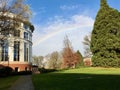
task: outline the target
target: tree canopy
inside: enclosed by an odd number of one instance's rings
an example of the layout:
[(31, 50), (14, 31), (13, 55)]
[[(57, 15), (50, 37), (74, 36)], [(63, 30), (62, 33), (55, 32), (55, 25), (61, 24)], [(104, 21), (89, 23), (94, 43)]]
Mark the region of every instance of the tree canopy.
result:
[(0, 45), (3, 46), (6, 40), (7, 43), (7, 39), (10, 38), (11, 35), (15, 36), (14, 35), (15, 33), (20, 32), (19, 30), (20, 24), (21, 22), (27, 24), (30, 28), (32, 31), (33, 33), (34, 27), (29, 21), (30, 18), (32, 14), (30, 8), (29, 9), (29, 5), (26, 4), (25, 1), (26, 0), (0, 0)]
[(96, 18), (94, 25), (94, 27), (92, 32), (91, 45), (91, 49), (93, 56), (92, 58), (93, 66), (97, 66), (110, 67), (120, 67), (120, 12), (117, 10), (112, 8), (108, 5), (106, 0), (101, 0), (101, 5), (97, 15)]
[(76, 53), (74, 51), (72, 47), (72, 45), (69, 39), (68, 40), (68, 36), (65, 36), (64, 41), (64, 46), (62, 55), (63, 57), (63, 68), (75, 68), (76, 66), (79, 62), (79, 55)]

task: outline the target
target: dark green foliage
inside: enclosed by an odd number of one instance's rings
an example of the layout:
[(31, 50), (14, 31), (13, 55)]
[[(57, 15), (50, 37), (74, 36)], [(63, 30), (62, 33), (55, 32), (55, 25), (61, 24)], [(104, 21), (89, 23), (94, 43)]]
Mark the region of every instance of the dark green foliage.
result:
[(55, 69), (51, 69), (39, 68), (40, 73), (48, 73), (58, 71)]
[(0, 69), (0, 77), (15, 76), (18, 75), (31, 75), (32, 73), (32, 71), (24, 71), (16, 72), (10, 67), (7, 66)]
[(0, 77), (4, 77), (9, 76), (12, 74), (13, 70), (11, 67), (6, 66), (6, 67), (1, 68), (0, 71)]
[(83, 59), (83, 57), (80, 51), (78, 49), (77, 51), (78, 56), (79, 54), (80, 59)]
[(80, 66), (84, 66), (83, 57), (79, 50), (78, 49), (77, 54), (79, 58), (79, 62), (77, 66), (79, 67)]
[(21, 71), (19, 72), (12, 72), (12, 76), (21, 75), (31, 75), (32, 73), (32, 71)]
[(93, 63), (93, 66), (97, 66), (110, 67), (120, 67), (120, 12), (119, 12), (115, 9), (109, 7), (106, 1), (107, 0), (101, 0), (101, 6), (96, 17), (96, 20), (94, 24), (94, 28), (92, 32), (91, 45), (91, 50), (93, 55), (92, 59)]

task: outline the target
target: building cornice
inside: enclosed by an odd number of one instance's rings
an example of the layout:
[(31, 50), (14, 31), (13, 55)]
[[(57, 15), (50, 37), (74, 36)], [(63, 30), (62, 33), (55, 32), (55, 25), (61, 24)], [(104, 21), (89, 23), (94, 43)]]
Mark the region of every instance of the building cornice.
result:
[(31, 24), (31, 22), (28, 22), (30, 21), (21, 17), (21, 16), (10, 13), (6, 12), (5, 13), (1, 12), (0, 13), (0, 20), (3, 20), (1, 21), (6, 20), (13, 20), (14, 21), (23, 23), (29, 26), (30, 29), (33, 33), (34, 29), (34, 25)]

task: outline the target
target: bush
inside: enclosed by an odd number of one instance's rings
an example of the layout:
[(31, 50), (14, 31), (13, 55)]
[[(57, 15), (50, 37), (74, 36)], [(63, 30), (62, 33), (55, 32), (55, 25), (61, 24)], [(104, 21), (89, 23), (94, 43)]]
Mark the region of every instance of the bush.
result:
[(13, 70), (11, 67), (7, 66), (0, 69), (0, 77), (4, 77), (9, 76), (12, 74)]
[(32, 71), (22, 71), (18, 72), (13, 72), (12, 75), (31, 75), (32, 73)]
[(39, 68), (40, 73), (46, 73), (55, 72), (57, 70), (55, 69), (51, 69)]

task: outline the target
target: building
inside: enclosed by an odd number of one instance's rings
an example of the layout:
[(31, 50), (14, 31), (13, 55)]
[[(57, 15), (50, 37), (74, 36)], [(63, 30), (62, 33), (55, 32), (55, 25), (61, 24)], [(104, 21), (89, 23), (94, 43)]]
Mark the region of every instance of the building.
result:
[[(19, 26), (18, 27), (14, 27), (15, 30), (14, 31), (12, 34), (8, 34), (6, 39), (2, 40), (4, 41), (3, 44), (0, 44), (0, 64), (5, 66), (9, 66), (13, 68), (16, 71), (18, 71), (31, 70), (32, 54), (32, 34), (34, 30), (34, 26), (28, 21), (25, 21), (20, 18), (19, 18), (17, 22), (19, 23)], [(11, 14), (7, 14), (4, 16), (9, 17), (16, 17), (16, 16), (10, 13)], [(2, 37), (1, 33), (0, 34)], [(4, 37), (4, 34), (3, 35)]]
[(91, 58), (84, 58), (84, 66), (92, 66), (92, 62)]

